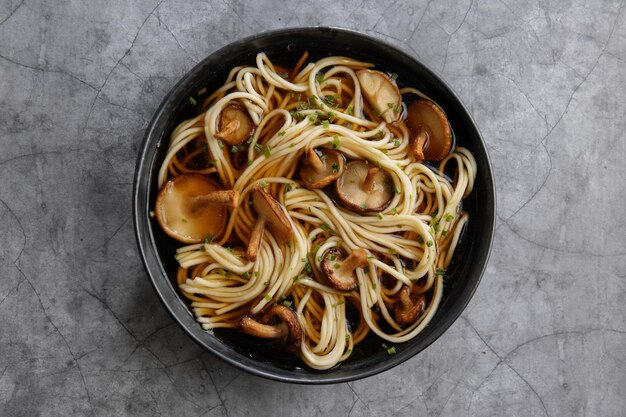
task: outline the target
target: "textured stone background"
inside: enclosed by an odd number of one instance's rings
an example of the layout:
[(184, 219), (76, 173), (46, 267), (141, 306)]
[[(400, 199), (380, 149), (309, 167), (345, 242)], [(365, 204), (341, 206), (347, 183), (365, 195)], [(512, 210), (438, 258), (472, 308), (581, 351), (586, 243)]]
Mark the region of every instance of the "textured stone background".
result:
[[(184, 416), (295, 415), (416, 416), (626, 416), (626, 157), (626, 13), (624, 1), (462, 1), (426, 2), (326, 1), (322, 2), (137, 0), (87, 1), (0, 0), (0, 416)], [(321, 24), (354, 28), (386, 40), (416, 55), (447, 80), (470, 108), (488, 142), (498, 187), (498, 223), (493, 254), (480, 288), (462, 317), (435, 344), (405, 365), (366, 380), (333, 386), (307, 387), (274, 383), (242, 373), (203, 352), (175, 326), (154, 295), (138, 257), (131, 221), (131, 187), (137, 149), (151, 114), (176, 80), (207, 54), (234, 40), (266, 29)]]

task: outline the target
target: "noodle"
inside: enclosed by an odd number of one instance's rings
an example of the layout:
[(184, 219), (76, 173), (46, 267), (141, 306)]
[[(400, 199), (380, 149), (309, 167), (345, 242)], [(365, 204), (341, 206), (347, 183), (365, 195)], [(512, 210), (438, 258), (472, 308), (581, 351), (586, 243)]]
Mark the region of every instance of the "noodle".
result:
[[(472, 191), (477, 168), (476, 163), (469, 150), (458, 147), (441, 162), (438, 170), (412, 159), (408, 147), (410, 133), (404, 123), (386, 124), (362, 97), (362, 87), (355, 72), (374, 65), (343, 57), (329, 57), (307, 64), (308, 53), (283, 75), (263, 52), (256, 56), (256, 67), (240, 66), (231, 71), (223, 86), (202, 102), (200, 115), (179, 124), (172, 134), (166, 156), (158, 175), (158, 188), (177, 175), (194, 172), (213, 177), (225, 188), (239, 192), (241, 204), (231, 210), (223, 233), (217, 240), (180, 247), (175, 255), (179, 265), (177, 282), (183, 295), (190, 300), (193, 312), (204, 329), (235, 328), (243, 316), (260, 314), (273, 304), (285, 303), (295, 310), (304, 334), (298, 354), (305, 364), (314, 369), (328, 369), (349, 358), (353, 348), (371, 332), (389, 343), (402, 343), (414, 338), (428, 325), (436, 312), (443, 294), (443, 277), (452, 260), (463, 229), (469, 219), (460, 202)], [(297, 174), (298, 163), (308, 148), (336, 149), (350, 159), (367, 161), (390, 174), (394, 194), (388, 206), (379, 213), (358, 214), (341, 206), (322, 189), (305, 189)], [(248, 244), (257, 216), (249, 201), (254, 187), (263, 186), (284, 206), (293, 234), (291, 242), (280, 244), (271, 233), (265, 233), (255, 262), (248, 261), (243, 247)], [(348, 253), (359, 248), (368, 251), (367, 266), (355, 269), (359, 287), (348, 292), (330, 287), (323, 279), (322, 256), (335, 247)], [(232, 102), (240, 103), (255, 124), (254, 134), (242, 145), (230, 147), (217, 138), (221, 111)], [(427, 299), (423, 312), (409, 325), (398, 323), (392, 311), (400, 297), (404, 287)], [(348, 306), (360, 313), (361, 321), (352, 325), (347, 318)], [(424, 94), (412, 88), (402, 88), (400, 93), (428, 99)], [(247, 159), (242, 167), (233, 162), (234, 155)], [(454, 171), (453, 182), (443, 174), (445, 169)]]

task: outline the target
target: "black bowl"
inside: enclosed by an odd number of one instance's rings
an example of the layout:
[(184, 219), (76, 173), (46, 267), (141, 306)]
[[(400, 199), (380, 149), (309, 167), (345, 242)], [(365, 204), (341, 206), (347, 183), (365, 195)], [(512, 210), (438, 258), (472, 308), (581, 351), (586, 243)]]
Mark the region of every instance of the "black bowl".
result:
[[(443, 81), (424, 65), (405, 53), (381, 41), (355, 32), (332, 28), (295, 28), (262, 33), (231, 44), (210, 55), (183, 77), (167, 95), (152, 119), (141, 147), (136, 168), (133, 199), (135, 230), (142, 258), (156, 292), (177, 323), (201, 346), (236, 367), (260, 376), (285, 382), (316, 384), (344, 382), (374, 375), (402, 363), (424, 349), (445, 332), (460, 315), (475, 292), (487, 263), (494, 231), (495, 215), (495, 192), (491, 167), (485, 145), (475, 124), (461, 101)], [(234, 332), (207, 332), (197, 323), (175, 283), (176, 262), (173, 256), (177, 244), (163, 234), (155, 220), (149, 217), (158, 191), (155, 179), (160, 165), (165, 155), (170, 133), (183, 118), (191, 116), (194, 110), (188, 99), (204, 86), (209, 92), (222, 85), (232, 67), (243, 64), (254, 64), (254, 58), (259, 51), (264, 51), (277, 63), (293, 64), (305, 49), (315, 58), (331, 55), (343, 55), (374, 63), (385, 71), (398, 73), (398, 79), (423, 91), (437, 102), (446, 112), (457, 138), (457, 143), (469, 149), (477, 160), (478, 172), (474, 191), (464, 203), (464, 209), (470, 213), (470, 221), (465, 232), (450, 275), (446, 279), (443, 301), (431, 322), (414, 340), (396, 346), (397, 354), (390, 356), (381, 347), (381, 340), (373, 336), (355, 351), (351, 358), (334, 369), (322, 372), (314, 371), (295, 361), (278, 360), (255, 346), (239, 343)]]

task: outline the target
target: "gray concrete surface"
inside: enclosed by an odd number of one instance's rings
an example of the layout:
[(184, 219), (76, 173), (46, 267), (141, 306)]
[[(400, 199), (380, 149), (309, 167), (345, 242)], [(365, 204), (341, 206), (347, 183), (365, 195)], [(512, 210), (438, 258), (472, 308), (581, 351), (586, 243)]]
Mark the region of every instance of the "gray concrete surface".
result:
[[(459, 1), (427, 2), (325, 1), (321, 2), (137, 0), (87, 1), (0, 0), (0, 416), (288, 416), (292, 415), (417, 416), (626, 416), (626, 151), (626, 13), (624, 1)], [(268, 29), (319, 24), (344, 26), (377, 36), (415, 54), (445, 78), (466, 102), (483, 132), (493, 160), (498, 190), (498, 223), (493, 254), (481, 286), (465, 313), (435, 344), (409, 362), (383, 374), (349, 384), (315, 387), (291, 386), (262, 380), (231, 368), (201, 350), (175, 326), (154, 295), (138, 257), (131, 221), (131, 185), (137, 149), (152, 112), (177, 79), (207, 54), (236, 39)]]

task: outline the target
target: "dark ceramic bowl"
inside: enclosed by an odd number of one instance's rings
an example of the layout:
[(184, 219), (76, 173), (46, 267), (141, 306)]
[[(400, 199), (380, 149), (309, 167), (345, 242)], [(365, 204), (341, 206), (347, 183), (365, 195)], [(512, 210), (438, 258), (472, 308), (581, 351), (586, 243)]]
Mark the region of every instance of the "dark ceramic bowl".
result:
[[(285, 382), (316, 384), (343, 382), (371, 376), (400, 364), (423, 350), (444, 333), (463, 311), (477, 288), (488, 259), (494, 230), (495, 208), (495, 193), (491, 167), (485, 145), (475, 124), (461, 101), (443, 81), (424, 65), (411, 56), (379, 40), (354, 32), (332, 28), (296, 28), (263, 33), (231, 44), (210, 55), (183, 77), (167, 95), (152, 119), (141, 147), (136, 168), (133, 199), (135, 229), (141, 255), (153, 285), (164, 305), (184, 331), (206, 349), (236, 367), (260, 376)], [(455, 258), (451, 274), (446, 279), (443, 300), (435, 316), (422, 333), (409, 342), (395, 346), (397, 353), (390, 357), (381, 346), (381, 340), (372, 335), (357, 347), (351, 358), (334, 369), (322, 372), (311, 370), (298, 361), (290, 361), (274, 357), (255, 345), (243, 343), (234, 331), (205, 332), (195, 320), (185, 299), (181, 296), (175, 283), (176, 262), (173, 255), (178, 244), (163, 234), (155, 220), (149, 217), (158, 192), (156, 182), (157, 172), (165, 154), (170, 133), (183, 118), (192, 116), (194, 110), (188, 99), (204, 86), (210, 92), (222, 85), (232, 67), (243, 64), (254, 64), (254, 58), (259, 51), (265, 51), (276, 63), (293, 64), (306, 49), (315, 58), (331, 55), (343, 55), (374, 63), (385, 71), (397, 73), (401, 82), (418, 88), (434, 99), (446, 112), (457, 138), (457, 143), (469, 149), (477, 160), (478, 170), (474, 191), (464, 203), (464, 208), (470, 213), (470, 220)]]

